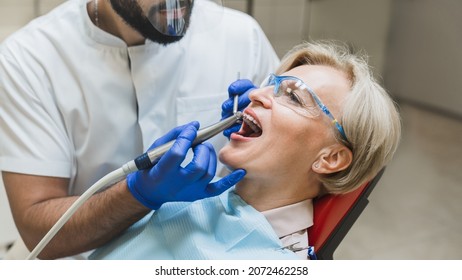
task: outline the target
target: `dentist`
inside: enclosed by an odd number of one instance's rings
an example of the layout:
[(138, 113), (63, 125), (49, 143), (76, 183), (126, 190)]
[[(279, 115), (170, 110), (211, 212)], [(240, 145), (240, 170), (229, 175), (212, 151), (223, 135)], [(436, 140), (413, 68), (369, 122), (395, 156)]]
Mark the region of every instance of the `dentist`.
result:
[(34, 247), (75, 200), (98, 179), (149, 148), (175, 138), (177, 142), (153, 169), (135, 174), (96, 194), (88, 200), (54, 238), (38, 257), (42, 259), (53, 259), (67, 257), (86, 258), (88, 252), (108, 242), (149, 212), (168, 200), (191, 200), (219, 194), (241, 179), (245, 172), (239, 170), (218, 182), (210, 183), (217, 170), (216, 156), (213, 148), (218, 149), (227, 141), (226, 137), (217, 138), (209, 144), (195, 146), (192, 160), (181, 165), (200, 124), (196, 122), (180, 126), (196, 119), (203, 127), (218, 121), (221, 103), (228, 98), (227, 86), (234, 81), (238, 72), (257, 84), (278, 65), (278, 58), (258, 24), (249, 16), (223, 7), (207, 0), (72, 0), (66, 2), (46, 15), (35, 20), (5, 40), (0, 46), (0, 167), (14, 220), (28, 251)]

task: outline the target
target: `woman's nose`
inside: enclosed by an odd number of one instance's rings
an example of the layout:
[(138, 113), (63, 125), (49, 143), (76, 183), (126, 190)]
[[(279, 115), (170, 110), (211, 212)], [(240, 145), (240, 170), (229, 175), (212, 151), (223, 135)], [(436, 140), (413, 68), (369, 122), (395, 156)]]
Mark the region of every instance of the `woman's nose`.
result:
[(271, 108), (274, 98), (273, 87), (264, 87), (253, 90), (249, 94), (249, 99), (250, 99), (252, 103), (261, 105), (265, 108)]

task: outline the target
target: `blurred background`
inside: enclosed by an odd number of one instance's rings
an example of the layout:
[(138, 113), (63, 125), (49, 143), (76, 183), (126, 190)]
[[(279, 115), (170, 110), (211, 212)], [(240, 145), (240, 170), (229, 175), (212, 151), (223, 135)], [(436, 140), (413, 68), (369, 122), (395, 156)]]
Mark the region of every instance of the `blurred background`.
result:
[[(462, 1), (457, 0), (236, 0), (224, 0), (224, 5), (250, 14), (259, 22), (280, 57), (294, 45), (305, 40), (330, 39), (345, 41), (354, 51), (366, 51), (375, 74), (396, 101), (402, 116), (403, 130), (402, 141), (393, 161), (389, 164), (383, 176), (370, 196), (371, 201), (333, 255), (335, 259), (444, 259), (462, 259), (462, 130), (462, 31)], [(0, 42), (9, 35), (32, 19), (47, 12), (66, 0), (0, 0)], [(0, 259), (8, 244), (18, 236), (12, 220), (3, 186), (0, 179)]]

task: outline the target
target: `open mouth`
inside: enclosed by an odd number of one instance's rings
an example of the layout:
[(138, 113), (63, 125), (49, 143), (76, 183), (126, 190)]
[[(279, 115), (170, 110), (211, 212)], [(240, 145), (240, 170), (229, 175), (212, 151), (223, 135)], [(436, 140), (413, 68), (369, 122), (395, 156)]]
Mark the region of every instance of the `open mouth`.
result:
[(237, 134), (238, 134), (244, 137), (249, 137), (253, 138), (258, 137), (262, 135), (262, 129), (260, 123), (251, 116), (245, 113), (244, 112), (242, 116), (243, 118), (243, 123), (241, 127), (241, 128)]

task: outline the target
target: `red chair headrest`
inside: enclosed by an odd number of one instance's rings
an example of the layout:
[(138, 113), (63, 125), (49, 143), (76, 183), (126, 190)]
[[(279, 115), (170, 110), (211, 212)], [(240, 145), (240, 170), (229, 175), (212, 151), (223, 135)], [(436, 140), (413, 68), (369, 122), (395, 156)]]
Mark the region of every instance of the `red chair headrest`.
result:
[(314, 200), (314, 209), (313, 226), (308, 229), (309, 242), (310, 246), (314, 246), (316, 251), (323, 246), (330, 236), (336, 229), (350, 210), (362, 195), (370, 183), (369, 181), (350, 193), (339, 195), (326, 195)]

